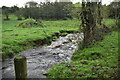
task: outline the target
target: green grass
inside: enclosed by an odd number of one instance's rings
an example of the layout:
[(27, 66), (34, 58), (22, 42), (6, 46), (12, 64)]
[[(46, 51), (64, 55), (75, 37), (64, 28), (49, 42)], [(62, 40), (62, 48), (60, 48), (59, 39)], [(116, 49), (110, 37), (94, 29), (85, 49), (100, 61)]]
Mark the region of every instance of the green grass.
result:
[(103, 21), (105, 25), (109, 27), (110, 28), (114, 28), (116, 24), (116, 20), (114, 19), (104, 19)]
[(23, 59), (23, 56), (18, 56), (15, 58), (19, 60)]
[[(18, 21), (15, 19), (17, 19), (14, 15), (10, 15), (10, 21), (3, 21), (2, 24), (3, 28), (2, 26), (2, 53), (1, 52), (0, 54), (2, 54), (2, 56), (3, 59), (8, 58), (11, 56), (13, 56), (13, 55), (22, 51), (26, 49), (33, 48), (34, 43), (32, 42), (40, 39), (43, 39), (47, 37), (52, 35), (53, 34), (57, 32), (59, 33), (60, 30), (70, 30), (74, 31), (78, 30), (78, 29), (80, 22), (81, 21), (75, 20), (66, 20), (50, 21), (42, 21), (45, 26), (48, 26), (44, 28), (37, 27), (25, 28), (16, 27), (14, 26), (18, 24), (22, 21)], [(109, 19), (105, 20), (107, 23), (108, 25), (110, 20), (111, 22), (114, 20)], [(27, 47), (26, 45), (24, 46), (22, 45), (27, 44)], [(56, 40), (56, 38), (53, 39)], [(4, 19), (4, 14), (3, 17)], [(63, 35), (65, 35), (64, 33)]]
[[(9, 14), (9, 19), (11, 20), (15, 20), (13, 21), (17, 20), (17, 17), (13, 14)], [(5, 19), (7, 17), (4, 15), (2, 15), (2, 19)], [(24, 19), (23, 16), (22, 19)]]
[[(2, 33), (3, 37), (2, 35), (2, 48), (3, 46), (2, 51), (3, 49), (2, 57), (4, 58), (8, 58), (8, 54), (10, 56), (22, 51), (26, 49), (34, 47), (32, 45), (33, 43), (28, 44), (30, 42), (37, 41), (35, 40), (43, 39), (47, 37), (52, 35), (53, 34), (62, 30), (67, 30), (71, 31), (70, 30), (74, 31), (78, 30), (79, 22), (81, 21), (75, 20), (66, 20), (50, 21), (42, 21), (43, 23), (46, 27), (43, 28), (39, 27), (35, 27), (25, 28), (16, 27), (14, 26), (21, 22), (22, 21), (13, 20), (9, 20), (11, 21), (5, 21), (1, 22), (3, 23), (2, 27), (3, 25)], [(27, 46), (22, 46), (22, 44), (27, 44), (29, 45)]]
[(74, 6), (77, 7), (82, 7), (82, 4), (80, 3), (75, 3)]
[[(118, 59), (117, 61), (118, 57), (118, 32), (114, 31), (115, 32), (111, 32), (113, 33), (106, 36), (105, 37), (103, 41), (98, 42), (93, 45), (89, 46), (89, 48), (86, 48), (82, 50), (79, 50), (73, 54), (72, 61), (73, 62), (66, 63), (62, 63), (58, 65), (56, 65), (49, 70), (48, 73), (48, 77), (51, 78), (112, 78), (116, 77), (117, 73), (117, 70), (113, 69), (95, 69), (90, 67), (97, 67), (99, 68), (104, 67), (102, 68), (106, 67), (115, 68), (113, 67), (118, 67)], [(80, 66), (84, 66), (82, 67), (71, 67), (63, 66), (63, 64), (66, 65), (71, 65)], [(88, 68), (83, 68), (83, 67), (87, 67)]]

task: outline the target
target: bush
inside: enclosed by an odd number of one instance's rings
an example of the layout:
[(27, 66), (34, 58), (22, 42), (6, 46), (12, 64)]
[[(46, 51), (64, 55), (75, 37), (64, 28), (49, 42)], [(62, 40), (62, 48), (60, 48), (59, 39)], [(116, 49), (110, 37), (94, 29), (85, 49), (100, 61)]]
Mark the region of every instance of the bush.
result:
[(43, 23), (41, 21), (37, 21), (33, 19), (26, 19), (17, 25), (15, 26), (18, 27), (24, 27), (22, 28), (31, 27), (44, 27)]

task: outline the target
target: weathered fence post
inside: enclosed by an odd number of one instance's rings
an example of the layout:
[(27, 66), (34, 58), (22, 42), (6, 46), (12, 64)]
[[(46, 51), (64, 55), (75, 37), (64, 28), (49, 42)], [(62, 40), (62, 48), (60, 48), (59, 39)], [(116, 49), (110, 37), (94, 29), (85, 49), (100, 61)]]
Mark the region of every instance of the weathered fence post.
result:
[(15, 74), (16, 80), (27, 80), (27, 66), (26, 57), (24, 56), (18, 56), (14, 58), (14, 64)]

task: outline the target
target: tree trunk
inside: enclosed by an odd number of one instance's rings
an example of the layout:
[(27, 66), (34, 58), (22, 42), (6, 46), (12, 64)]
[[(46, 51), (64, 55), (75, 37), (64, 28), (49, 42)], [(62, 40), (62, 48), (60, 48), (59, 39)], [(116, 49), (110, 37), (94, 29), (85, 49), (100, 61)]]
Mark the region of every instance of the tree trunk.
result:
[(6, 19), (4, 20), (9, 20), (9, 17), (7, 13), (6, 15)]
[(82, 25), (83, 29), (84, 37), (83, 41), (80, 47), (80, 49), (86, 48), (87, 47), (91, 44), (94, 43), (95, 39), (94, 36), (95, 38), (94, 34), (95, 35), (96, 19), (96, 16), (95, 11), (96, 3), (94, 2), (82, 2), (82, 16), (81, 17), (82, 21)]

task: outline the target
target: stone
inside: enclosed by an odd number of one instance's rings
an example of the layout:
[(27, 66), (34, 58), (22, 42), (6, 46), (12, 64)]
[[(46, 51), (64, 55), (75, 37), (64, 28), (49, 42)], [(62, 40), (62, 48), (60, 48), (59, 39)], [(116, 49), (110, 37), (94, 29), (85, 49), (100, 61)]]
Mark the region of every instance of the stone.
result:
[(46, 71), (42, 73), (44, 74), (42, 75), (46, 75), (47, 76), (48, 75)]
[(71, 48), (76, 48), (75, 45), (72, 45)]
[(59, 56), (60, 58), (64, 57), (64, 54), (59, 54)]
[(70, 61), (71, 61), (70, 57), (67, 57), (67, 60)]
[(73, 43), (76, 43), (78, 41), (76, 40), (72, 40)]
[(71, 50), (73, 48), (68, 48)]

